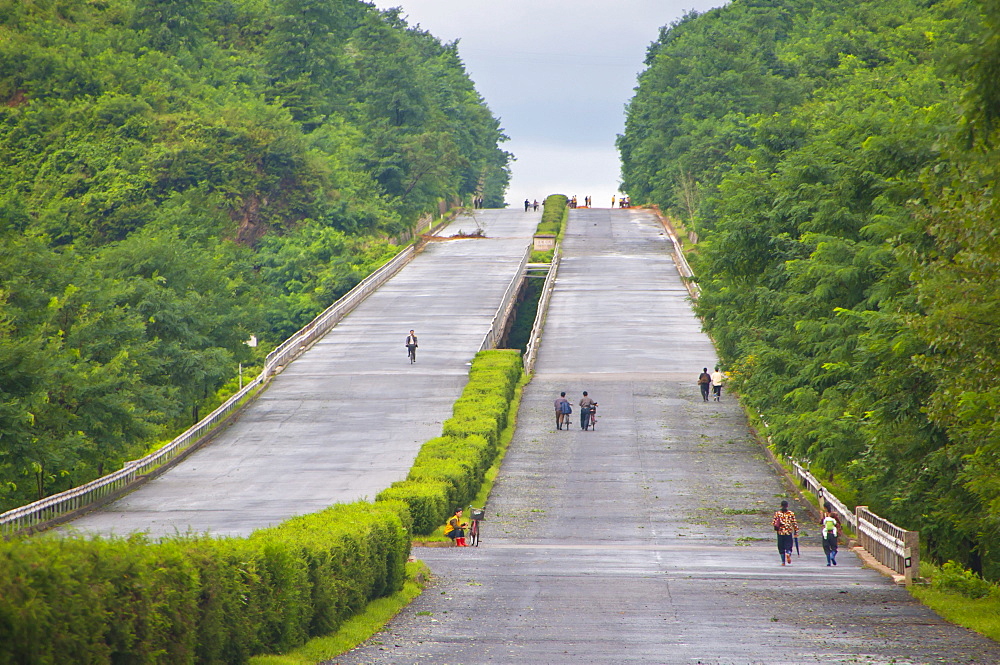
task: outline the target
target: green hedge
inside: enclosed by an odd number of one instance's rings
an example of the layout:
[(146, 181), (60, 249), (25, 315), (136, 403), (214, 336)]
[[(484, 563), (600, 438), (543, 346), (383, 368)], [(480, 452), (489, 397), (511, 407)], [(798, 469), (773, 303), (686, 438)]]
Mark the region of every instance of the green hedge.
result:
[(111, 540), (75, 537), (17, 539), (0, 543), (0, 663), (35, 664), (76, 662), (167, 663), (242, 663), (253, 654), (282, 651), (304, 643), (309, 637), (329, 633), (373, 599), (402, 589), (404, 566), (410, 550), (408, 506), (395, 500), (338, 505), (241, 538), (178, 537), (154, 543), (140, 536)]
[(401, 590), (412, 533), (430, 534), (458, 507), (473, 499), (496, 457), (522, 367), (519, 351), (499, 350), (477, 353), (464, 394), (454, 406), (454, 416), (443, 423), (444, 435), (424, 444), (407, 479), (379, 493), (376, 501), (340, 505), (255, 532), (246, 538), (177, 537), (153, 543), (141, 535), (123, 539), (71, 537), (16, 539), (0, 543), (0, 664), (35, 665), (66, 662), (165, 663), (243, 663), (254, 654), (284, 652), (315, 636), (329, 634), (370, 601)]
[[(548, 196), (545, 200), (543, 213), (534, 233), (545, 233), (556, 234), (558, 238), (561, 238), (568, 215), (568, 197), (556, 194)], [(551, 263), (555, 250), (532, 252), (531, 261), (538, 263)]]
[(406, 480), (398, 482), (378, 495), (378, 499), (388, 498), (404, 500), (408, 505), (414, 521), (413, 528), (415, 534), (430, 534), (448, 518), (454, 509), (465, 505), (474, 498), (498, 453), (501, 433), (507, 425), (508, 411), (523, 370), (520, 354), (517, 350), (492, 350), (478, 353), (473, 361), (468, 382), (453, 410), (454, 415), (442, 424), (443, 435), (430, 440), (422, 447)]

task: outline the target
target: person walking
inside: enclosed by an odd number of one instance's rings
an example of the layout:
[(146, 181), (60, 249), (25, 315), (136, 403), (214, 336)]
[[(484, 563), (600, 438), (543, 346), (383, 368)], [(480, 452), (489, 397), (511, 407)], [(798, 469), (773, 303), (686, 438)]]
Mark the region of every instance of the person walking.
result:
[(589, 424), (589, 420), (594, 409), (595, 403), (588, 395), (588, 391), (583, 391), (582, 398), (579, 403), (580, 409), (581, 409), (580, 418), (581, 429), (586, 430)]
[(407, 349), (408, 356), (410, 360), (411, 364), (415, 363), (415, 355), (418, 344), (417, 336), (415, 334), (414, 330), (411, 329), (406, 339), (405, 345)]
[(838, 540), (840, 533), (840, 522), (830, 504), (826, 502), (824, 515), (821, 522), (822, 528), (822, 545), (827, 561), (827, 566), (836, 566), (836, 556), (838, 552)]
[(712, 391), (714, 401), (721, 401), (721, 393), (725, 377), (717, 365), (714, 371), (711, 375)]
[(614, 194), (611, 198), (611, 208), (613, 209), (615, 206), (616, 201), (616, 197)]
[(791, 564), (791, 555), (794, 539), (798, 534), (798, 526), (794, 512), (789, 509), (787, 500), (782, 500), (780, 509), (774, 513), (772, 524), (777, 536), (777, 545), (782, 565)]
[(710, 374), (708, 373), (707, 366), (699, 376), (697, 381), (704, 401), (709, 401), (709, 392), (712, 379)]
[(530, 200), (526, 198), (524, 202), (524, 211), (526, 212), (530, 210), (531, 204)]
[(568, 430), (568, 415), (570, 415), (572, 410), (571, 405), (565, 396), (566, 392), (561, 392), (559, 397), (554, 401), (555, 413), (557, 428), (561, 430), (564, 422), (566, 423)]
[(539, 206), (539, 203), (536, 198), (536, 200), (534, 200), (532, 205), (533, 207), (533, 211), (537, 211)]

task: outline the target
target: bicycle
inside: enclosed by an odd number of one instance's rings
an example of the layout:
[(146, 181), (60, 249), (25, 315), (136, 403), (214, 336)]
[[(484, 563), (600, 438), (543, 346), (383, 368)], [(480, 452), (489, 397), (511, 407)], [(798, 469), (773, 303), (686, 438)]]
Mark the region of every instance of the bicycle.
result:
[(596, 414), (598, 403), (593, 403), (590, 408), (589, 416), (585, 422), (584, 429), (585, 431), (591, 429), (596, 429)]
[(470, 545), (478, 547), (480, 540), (480, 522), (485, 518), (485, 509), (478, 509), (470, 507), (470, 514), (469, 537)]

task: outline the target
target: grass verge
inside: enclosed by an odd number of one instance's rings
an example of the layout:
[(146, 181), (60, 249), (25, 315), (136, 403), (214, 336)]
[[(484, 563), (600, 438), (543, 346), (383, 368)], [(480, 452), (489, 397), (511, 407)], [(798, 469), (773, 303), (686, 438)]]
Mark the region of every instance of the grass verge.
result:
[(364, 611), (350, 618), (333, 634), (312, 639), (303, 646), (283, 655), (265, 655), (253, 657), (248, 661), (249, 665), (313, 665), (331, 659), (356, 647), (374, 635), (421, 593), (430, 575), (430, 570), (421, 561), (406, 563), (406, 580), (401, 591), (391, 596), (378, 599), (368, 604)]
[(968, 628), (993, 640), (1000, 641), (1000, 586), (988, 581), (952, 562), (938, 566), (922, 560), (920, 574), (930, 583), (913, 585), (908, 588), (913, 596), (949, 622)]
[(1000, 594), (994, 594), (986, 598), (972, 599), (958, 593), (946, 591), (923, 585), (912, 585), (910, 588), (912, 596), (950, 622), (968, 628), (993, 640), (1000, 641)]

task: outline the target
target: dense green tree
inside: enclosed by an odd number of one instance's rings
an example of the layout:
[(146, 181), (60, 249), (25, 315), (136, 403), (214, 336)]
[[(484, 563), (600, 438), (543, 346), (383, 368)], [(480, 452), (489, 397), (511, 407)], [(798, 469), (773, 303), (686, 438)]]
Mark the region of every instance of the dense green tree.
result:
[(931, 557), (959, 560), (994, 577), (1000, 576), (1000, 552), (992, 544), (1000, 533), (1000, 451), (995, 390), (972, 382), (996, 371), (997, 291), (997, 177), (995, 84), (1000, 13), (995, 2), (842, 1), (736, 2), (702, 15), (692, 14), (662, 32), (650, 53), (620, 143), (626, 187), (634, 200), (659, 203), (699, 234), (691, 257), (703, 294), (697, 305), (748, 406), (763, 414), (776, 447), (850, 483), (860, 500), (909, 528), (919, 529)]
[[(0, 0), (0, 346), (0, 510), (91, 479), (144, 452), (149, 445), (186, 427), (234, 375), (239, 363), (259, 363), (263, 353), (324, 309), (399, 249), (389, 242), (419, 218), (485, 187), (494, 204), (502, 202), (510, 156), (498, 146), (507, 138), (468, 78), (455, 48), (360, 0)], [(252, 333), (264, 343), (255, 352), (243, 343)]]

